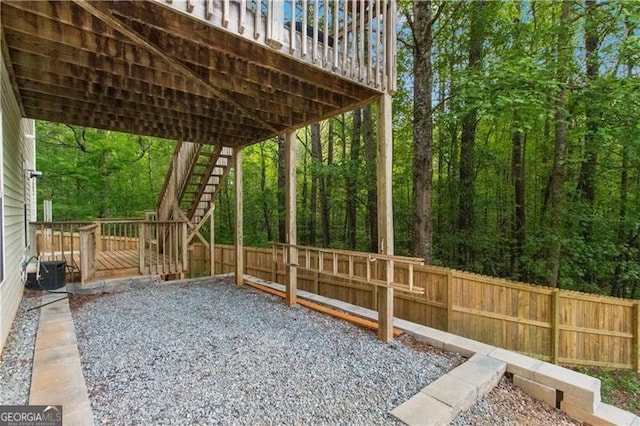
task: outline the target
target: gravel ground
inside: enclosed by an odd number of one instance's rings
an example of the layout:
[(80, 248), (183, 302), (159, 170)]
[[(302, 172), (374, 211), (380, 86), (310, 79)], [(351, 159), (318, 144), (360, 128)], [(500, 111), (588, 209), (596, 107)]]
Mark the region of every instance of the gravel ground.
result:
[(14, 322), (5, 346), (0, 364), (0, 405), (20, 405), (28, 403), (31, 378), (32, 362), (39, 317), (39, 310), (27, 311), (28, 309), (39, 305), (42, 300), (39, 296), (23, 297)]
[[(75, 296), (70, 300), (95, 418), (102, 424), (194, 424), (198, 423), (249, 424), (398, 424), (387, 412), (444, 372), (465, 361), (461, 357), (444, 353), (406, 337), (390, 345), (381, 345), (372, 333), (299, 307), (285, 308), (280, 300), (246, 288), (238, 291), (227, 280), (204, 286), (177, 286), (153, 287), (115, 295)], [(452, 425), (578, 425), (563, 413), (526, 395), (505, 376), (496, 388), (469, 410), (455, 418)], [(28, 403), (32, 362), (39, 312), (26, 310), (40, 304), (41, 298), (27, 293), (22, 301), (0, 362), (0, 405)]]
[(398, 342), (384, 344), (378, 341), (374, 333), (298, 306), (289, 308), (278, 298), (247, 288), (237, 289), (227, 280), (218, 280), (209, 285), (171, 285), (133, 290), (87, 302), (73, 311), (83, 368), (96, 421), (100, 424), (333, 424), (398, 424), (388, 412), (460, 362), (460, 357), (414, 350)]

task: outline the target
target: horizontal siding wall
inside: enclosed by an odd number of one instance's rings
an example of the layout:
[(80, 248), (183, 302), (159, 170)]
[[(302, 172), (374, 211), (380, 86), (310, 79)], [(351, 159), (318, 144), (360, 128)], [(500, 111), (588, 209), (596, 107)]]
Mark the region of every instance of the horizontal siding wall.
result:
[(25, 131), (33, 130), (33, 120), (23, 120), (10, 82), (5, 64), (0, 56), (2, 133), (4, 224), (3, 228), (4, 244), (4, 279), (0, 284), (0, 354), (4, 347), (23, 293), (23, 285), (21, 281), (20, 262), (25, 251), (24, 230), (24, 175), (23, 164), (33, 165), (34, 142), (33, 138), (24, 138)]

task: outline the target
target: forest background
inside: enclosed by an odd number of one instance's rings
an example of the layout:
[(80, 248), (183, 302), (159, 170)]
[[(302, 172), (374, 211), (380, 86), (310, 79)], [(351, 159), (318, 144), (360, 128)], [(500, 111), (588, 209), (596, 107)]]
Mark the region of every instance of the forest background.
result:
[[(538, 284), (640, 299), (640, 7), (632, 1), (399, 1), (398, 90), (394, 97), (393, 200), (396, 254), (424, 257), (428, 263)], [(53, 199), (53, 220), (77, 220), (104, 217), (141, 217), (145, 210), (154, 209), (176, 144), (172, 141), (45, 122), (37, 122), (37, 163), (44, 176), (38, 183), (38, 200)], [(298, 238), (300, 244), (377, 252), (375, 104), (298, 130), (297, 194)], [(284, 240), (284, 145), (279, 138), (244, 148), (244, 244), (264, 247), (274, 240)], [(233, 178), (228, 178), (217, 203), (215, 223), (217, 243), (233, 243)]]

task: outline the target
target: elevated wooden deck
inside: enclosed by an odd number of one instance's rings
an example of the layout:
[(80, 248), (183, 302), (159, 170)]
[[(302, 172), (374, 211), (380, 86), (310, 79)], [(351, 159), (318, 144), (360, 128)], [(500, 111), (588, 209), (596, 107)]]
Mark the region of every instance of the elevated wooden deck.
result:
[(155, 274), (162, 276), (182, 276), (187, 270), (187, 241), (186, 226), (185, 222), (169, 221), (119, 220), (102, 220), (95, 223), (79, 222), (35, 222), (30, 225), (33, 240), (29, 243), (34, 249), (33, 255), (38, 257), (42, 261), (66, 261), (67, 282), (79, 282), (84, 283), (99, 279)]
[(2, 30), (2, 52), (25, 117), (200, 143), (238, 147), (248, 145), (373, 101), (381, 94), (393, 90), (395, 75), (395, 2), (370, 0), (240, 1), (218, 0), (194, 1), (15, 1), (1, 0)]

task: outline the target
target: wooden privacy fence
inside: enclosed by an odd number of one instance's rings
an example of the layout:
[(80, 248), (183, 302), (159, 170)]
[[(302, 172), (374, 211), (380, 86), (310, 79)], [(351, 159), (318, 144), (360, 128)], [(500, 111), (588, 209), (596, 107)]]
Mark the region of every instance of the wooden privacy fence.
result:
[[(411, 272), (408, 266), (396, 265), (393, 280), (399, 283), (407, 282), (409, 273), (413, 274), (413, 287), (424, 289), (422, 293), (395, 292), (394, 312), (397, 317), (556, 363), (640, 370), (640, 302), (524, 284), (445, 268), (413, 264)], [(375, 293), (377, 287), (333, 274), (333, 265), (323, 273), (298, 270), (298, 288), (371, 309), (377, 309)], [(280, 283), (285, 283), (285, 266), (274, 263), (272, 249), (244, 248), (245, 274)], [(235, 257), (234, 246), (216, 245), (215, 250), (215, 273), (234, 272)], [(362, 271), (367, 269), (365, 260), (354, 260), (353, 269)], [(298, 251), (298, 265), (307, 265), (306, 251)], [(349, 271), (348, 263), (340, 262), (339, 271)], [(208, 250), (192, 252), (206, 254)], [(318, 260), (308, 259), (312, 264)], [(372, 273), (382, 274), (379, 270)]]

